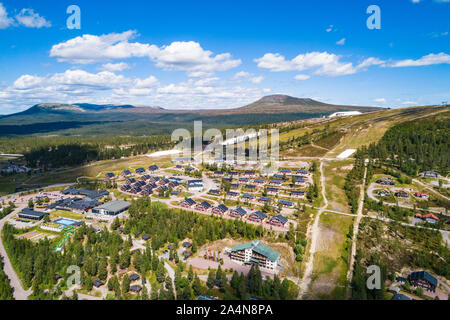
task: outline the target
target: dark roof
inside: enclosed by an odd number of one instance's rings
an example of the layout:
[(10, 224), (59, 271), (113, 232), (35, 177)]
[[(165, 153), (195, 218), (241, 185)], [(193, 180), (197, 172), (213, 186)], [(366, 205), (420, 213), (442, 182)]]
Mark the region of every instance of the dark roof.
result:
[(186, 241), (187, 242), (183, 242), (183, 247), (188, 248), (189, 248), (193, 245), (191, 243)]
[(143, 235), (142, 238), (144, 240), (149, 240), (151, 237), (148, 235)]
[(426, 271), (417, 271), (419, 272), (414, 272), (409, 275), (408, 278), (411, 280), (415, 280), (415, 279), (419, 280), (420, 279), (428, 281), (436, 287), (438, 283), (437, 279)]
[(247, 212), (241, 207), (239, 207), (235, 209), (234, 208), (233, 212), (237, 212), (238, 214), (242, 216), (246, 214)]
[(398, 293), (394, 295), (392, 299), (393, 300), (411, 300), (411, 298), (403, 294), (398, 294)]
[(281, 215), (277, 215), (277, 216), (270, 218), (273, 219), (278, 219), (281, 223), (286, 224), (284, 223), (288, 222), (288, 219), (285, 217)]
[(95, 280), (94, 282), (93, 280), (93, 284), (95, 287), (99, 287), (104, 285), (104, 283), (100, 280)]
[(142, 287), (137, 285), (134, 285), (130, 287), (130, 291), (139, 293), (142, 289)]
[(140, 279), (140, 276), (138, 274), (135, 273), (131, 275), (129, 277), (130, 282), (131, 281), (135, 281)]
[(209, 301), (210, 300), (216, 300), (218, 299), (205, 295), (202, 295), (198, 296), (197, 300)]
[(271, 201), (271, 198), (265, 197), (260, 197), (259, 200), (262, 201)]
[(263, 213), (264, 212), (259, 211), (251, 213), (251, 215), (255, 215), (259, 217), (260, 219), (264, 219), (268, 217)]
[(34, 211), (33, 209), (29, 208), (24, 208), (19, 214), (20, 217), (21, 215), (35, 217), (41, 219), (47, 214), (43, 212)]
[(158, 166), (156, 165), (151, 165), (149, 168), (150, 171), (153, 171), (158, 170)]
[(189, 205), (194, 205), (196, 203), (193, 199), (189, 198), (183, 201), (185, 202)]
[(228, 208), (224, 205), (222, 204), (218, 206), (219, 209), (224, 212), (228, 211)]
[(279, 204), (280, 203), (284, 205), (293, 205), (293, 202), (284, 200), (279, 200)]

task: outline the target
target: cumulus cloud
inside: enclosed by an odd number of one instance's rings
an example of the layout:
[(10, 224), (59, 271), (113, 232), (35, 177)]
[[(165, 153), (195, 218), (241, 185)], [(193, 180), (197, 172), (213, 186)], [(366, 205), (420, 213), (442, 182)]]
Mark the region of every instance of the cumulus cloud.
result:
[(305, 74), (300, 74), (298, 75), (297, 75), (294, 77), (296, 81), (297, 80), (302, 81), (310, 79), (310, 76)]
[(120, 72), (130, 68), (130, 67), (127, 63), (121, 62), (119, 63), (110, 63), (104, 64), (102, 65), (102, 69), (106, 71), (116, 72)]
[(78, 69), (42, 76), (32, 75), (24, 75), (18, 78), (11, 86), (0, 88), (0, 102), (5, 110), (19, 111), (13, 106), (30, 106), (38, 103), (63, 101), (67, 103), (83, 102), (98, 103), (123, 103), (141, 105), (158, 105), (170, 108), (225, 108), (242, 106), (258, 99), (268, 91), (255, 88), (248, 88), (221, 83), (218, 77), (199, 79), (189, 79), (185, 82), (161, 84), (157, 78), (151, 75), (146, 78), (134, 78), (116, 74), (109, 71), (104, 71), (93, 73)]
[(353, 74), (363, 70), (373, 65), (383, 64), (383, 62), (376, 58), (369, 58), (357, 65), (355, 65), (351, 62), (342, 62), (340, 56), (326, 52), (311, 52), (304, 54), (300, 54), (291, 60), (286, 60), (286, 58), (278, 53), (267, 53), (262, 57), (254, 60), (258, 65), (259, 68), (267, 69), (273, 72), (290, 71), (301, 71), (309, 69), (315, 69), (314, 73), (319, 75), (334, 76)]
[(416, 60), (410, 59), (403, 60), (395, 62), (390, 65), (392, 67), (403, 67), (424, 66), (440, 64), (450, 64), (450, 55), (440, 52), (442, 53), (437, 54), (433, 54), (433, 53), (422, 57)]
[(169, 45), (160, 47), (156, 45), (129, 41), (137, 36), (136, 31), (126, 31), (122, 33), (113, 33), (99, 36), (86, 34), (55, 45), (51, 48), (50, 56), (56, 58), (61, 61), (78, 64), (87, 64), (109, 60), (124, 59), (135, 57), (147, 57), (155, 62), (156, 66), (166, 70), (186, 71), (190, 77), (203, 77), (210, 76), (217, 71), (225, 71), (241, 65), (241, 59), (232, 59), (230, 53), (223, 53), (215, 55), (211, 51), (203, 49), (198, 42), (190, 41), (181, 41), (173, 42)]
[(5, 29), (12, 25), (14, 22), (14, 20), (8, 16), (8, 13), (2, 3), (0, 3), (0, 29)]
[(347, 38), (343, 38), (335, 43), (338, 45), (345, 45), (346, 39)]
[(378, 98), (374, 99), (375, 102), (384, 104), (388, 101), (384, 98)]
[(243, 71), (239, 71), (241, 72), (237, 72), (233, 77), (232, 80), (239, 82), (246, 80), (254, 84), (259, 84), (265, 79), (264, 76), (255, 76), (254, 74), (247, 72)]
[(33, 28), (51, 27), (51, 22), (46, 20), (44, 17), (42, 17), (32, 9), (27, 9), (25, 8), (21, 10), (19, 14), (15, 16), (15, 17), (19, 24), (20, 24), (26, 27)]

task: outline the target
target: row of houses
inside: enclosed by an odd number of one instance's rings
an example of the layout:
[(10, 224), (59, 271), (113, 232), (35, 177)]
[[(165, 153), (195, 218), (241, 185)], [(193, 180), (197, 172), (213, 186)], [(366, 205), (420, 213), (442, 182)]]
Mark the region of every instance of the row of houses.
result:
[[(253, 200), (257, 197), (256, 196), (243, 193), (242, 195), (238, 192), (232, 191), (230, 191), (226, 193), (226, 197), (229, 199), (236, 200), (240, 197), (247, 200)], [(300, 199), (305, 197), (307, 192), (294, 190), (289, 193), (291, 198), (295, 198)], [(266, 191), (268, 195), (278, 195), (280, 191), (280, 189), (276, 188), (272, 188), (268, 187)], [(261, 197), (257, 200), (262, 203), (273, 201), (272, 200), (272, 199), (267, 197)], [(289, 207), (293, 207), (294, 205), (292, 202), (288, 201), (286, 203), (282, 202), (283, 206)], [(213, 194), (219, 195), (221, 191), (217, 190), (210, 190), (210, 193)], [(288, 204), (289, 205), (284, 205), (284, 204)]]
[[(283, 178), (286, 176), (298, 175), (299, 176), (306, 176), (310, 173), (306, 170), (300, 169), (295, 171), (291, 169), (283, 169), (283, 168), (279, 170), (279, 174), (272, 171), (270, 173), (267, 171), (261, 173), (265, 176), (270, 175), (271, 175), (275, 177)], [(226, 172), (224, 171), (215, 171), (214, 174), (215, 177), (222, 177), (226, 176), (231, 177), (239, 177), (241, 176), (249, 178), (256, 177), (257, 175), (256, 171), (252, 171), (248, 170), (242, 173), (235, 171)]]
[(288, 219), (281, 215), (278, 215), (273, 217), (269, 217), (260, 211), (248, 211), (241, 207), (238, 207), (231, 209), (222, 204), (215, 207), (212, 207), (208, 202), (204, 201), (200, 203), (196, 203), (193, 199), (189, 198), (180, 203), (180, 207), (187, 209), (193, 209), (197, 211), (206, 212), (211, 211), (213, 214), (221, 216), (227, 214), (231, 217), (241, 219), (245, 218), (250, 221), (258, 223), (261, 223), (267, 220), (269, 224), (276, 226), (284, 227), (287, 223)]

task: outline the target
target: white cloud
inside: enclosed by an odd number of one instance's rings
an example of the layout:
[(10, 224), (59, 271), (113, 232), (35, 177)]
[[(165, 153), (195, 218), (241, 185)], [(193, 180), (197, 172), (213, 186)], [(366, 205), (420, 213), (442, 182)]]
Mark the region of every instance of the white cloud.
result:
[(260, 76), (256, 77), (250, 78), (250, 82), (255, 83), (253, 84), (257, 84), (261, 83), (264, 79), (264, 77), (263, 76)]
[(15, 17), (19, 24), (20, 24), (26, 27), (33, 28), (51, 27), (51, 22), (46, 20), (44, 17), (42, 17), (32, 9), (29, 9), (25, 8), (21, 10), (19, 14), (15, 16)]
[(310, 76), (305, 74), (300, 74), (298, 75), (297, 75), (294, 77), (296, 81), (297, 80), (302, 81), (310, 79)]
[(235, 80), (243, 78), (247, 78), (251, 76), (251, 74), (249, 72), (241, 71), (239, 72), (238, 72), (234, 75), (233, 79)]
[(65, 85), (75, 86), (96, 87), (100, 89), (105, 89), (117, 87), (122, 86), (131, 82), (130, 79), (126, 78), (121, 75), (117, 75), (111, 72), (107, 71), (103, 71), (95, 74), (87, 72), (83, 70), (68, 70), (63, 73), (59, 73), (55, 74), (48, 79), (48, 82), (52, 84)]
[(377, 98), (373, 100), (376, 102), (385, 104), (387, 101), (385, 98)]
[(418, 103), (414, 101), (405, 101), (401, 103), (403, 104), (401, 105), (415, 105)]
[(137, 35), (135, 31), (127, 31), (122, 33), (113, 33), (99, 36), (86, 34), (52, 46), (49, 56), (57, 58), (61, 62), (68, 62), (78, 64), (88, 64), (107, 60), (124, 59), (135, 57), (146, 57), (158, 51), (158, 47), (153, 45), (128, 42)]
[(311, 52), (304, 54), (300, 54), (291, 60), (286, 60), (285, 57), (277, 53), (266, 53), (263, 57), (253, 60), (258, 63), (259, 68), (267, 69), (273, 72), (290, 71), (301, 71), (309, 69), (315, 69), (314, 74), (330, 76), (337, 76), (353, 74), (366, 69), (368, 67), (385, 63), (378, 58), (369, 58), (357, 65), (355, 65), (351, 62), (342, 62), (340, 56), (326, 52)]
[(158, 83), (158, 82), (157, 78), (153, 76), (149, 76), (148, 78), (144, 79), (137, 79), (135, 83), (137, 88), (148, 88), (156, 86)]
[(113, 33), (99, 36), (93, 35), (85, 35), (71, 39), (65, 42), (54, 45), (51, 50), (50, 56), (62, 61), (79, 64), (88, 64), (107, 60), (124, 59), (135, 57), (147, 57), (154, 61), (157, 66), (166, 70), (186, 71), (190, 77), (203, 77), (210, 76), (217, 71), (225, 71), (241, 65), (241, 59), (232, 59), (230, 53), (223, 53), (215, 55), (211, 51), (203, 49), (199, 43), (193, 41), (179, 42), (174, 42), (167, 46), (159, 47), (155, 45), (136, 42), (133, 43), (129, 41), (137, 36), (136, 31), (127, 31), (122, 33)]
[(345, 45), (346, 39), (347, 38), (343, 38), (335, 43), (338, 45)]
[(434, 53), (424, 56), (417, 60), (409, 59), (398, 61), (391, 64), (390, 67), (403, 67), (424, 66), (440, 64), (450, 64), (450, 55), (449, 55), (445, 53), (433, 54)]
[(113, 72), (120, 72), (130, 68), (130, 67), (127, 63), (121, 62), (119, 63), (111, 63), (103, 64), (102, 67), (103, 70)]
[(14, 20), (8, 16), (8, 13), (2, 3), (0, 3), (0, 29), (5, 29), (12, 25), (14, 22)]
[(336, 31), (336, 30), (333, 25), (329, 25), (329, 26), (326, 30), (327, 33), (334, 31)]
[(45, 79), (37, 76), (29, 75), (23, 75), (20, 77), (14, 82), (13, 87), (20, 90), (25, 90), (37, 87), (40, 83), (41, 84), (44, 80)]
[(255, 76), (251, 73), (243, 71), (239, 71), (241, 72), (237, 72), (232, 79), (233, 80), (240, 82), (246, 80), (254, 84), (258, 84), (262, 82), (265, 79), (264, 76)]

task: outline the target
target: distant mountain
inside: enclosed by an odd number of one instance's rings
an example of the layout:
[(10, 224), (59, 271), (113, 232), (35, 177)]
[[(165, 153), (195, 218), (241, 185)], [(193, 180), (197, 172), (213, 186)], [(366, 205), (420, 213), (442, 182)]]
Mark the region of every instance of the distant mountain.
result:
[(285, 95), (270, 95), (243, 107), (227, 109), (175, 110), (144, 106), (128, 105), (76, 103), (72, 104), (56, 103), (48, 103), (38, 104), (22, 112), (0, 117), (0, 136), (17, 134), (21, 135), (36, 134), (93, 135), (105, 135), (118, 134), (141, 135), (170, 134), (175, 128), (190, 127), (196, 121), (203, 121), (204, 128), (225, 128), (255, 124), (281, 122), (316, 118), (343, 111), (359, 111), (363, 113), (377, 111), (381, 108), (338, 105), (332, 105), (306, 98), (297, 98)]
[(271, 96), (266, 96), (255, 102), (240, 108), (234, 109), (234, 113), (255, 113), (253, 112), (265, 113), (331, 113), (339, 111), (354, 111), (369, 112), (378, 110), (378, 108), (355, 106), (336, 105), (323, 103), (309, 98), (298, 98), (285, 95), (269, 95)]

